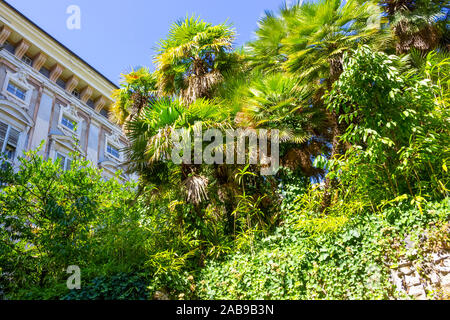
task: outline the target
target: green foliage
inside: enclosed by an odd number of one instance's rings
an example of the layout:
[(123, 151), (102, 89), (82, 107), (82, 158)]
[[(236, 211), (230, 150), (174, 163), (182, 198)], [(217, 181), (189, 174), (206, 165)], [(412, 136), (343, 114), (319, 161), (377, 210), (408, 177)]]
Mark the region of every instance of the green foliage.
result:
[(99, 277), (92, 280), (87, 286), (83, 286), (82, 290), (73, 290), (62, 298), (62, 300), (147, 300), (151, 297), (147, 286), (148, 280), (137, 274), (131, 274), (121, 273), (108, 277)]
[(297, 73), (302, 77), (313, 81), (322, 78), (335, 80), (340, 71), (340, 61), (342, 54), (362, 43), (365, 43), (377, 34), (380, 28), (379, 21), (379, 11), (376, 5), (368, 1), (352, 0), (344, 2), (340, 0), (323, 0), (316, 3), (312, 2), (306, 2), (293, 9), (295, 13), (287, 21), (290, 33), (282, 43), (286, 46), (287, 59), (285, 63), (286, 67), (290, 72)]
[(156, 84), (157, 80), (155, 74), (153, 74), (146, 68), (139, 68), (138, 70), (134, 70), (127, 74), (122, 74), (121, 88), (113, 91), (111, 96), (115, 102), (112, 108), (111, 116), (114, 121), (122, 125), (126, 122), (131, 120), (140, 114), (141, 110), (157, 96), (157, 89)]
[(213, 25), (204, 21), (197, 17), (193, 16), (181, 19), (172, 25), (167, 38), (161, 40), (159, 44), (158, 55), (156, 56), (158, 85), (163, 95), (169, 95), (178, 94), (183, 102), (192, 103), (197, 99), (209, 96), (209, 90), (221, 80), (223, 72), (230, 69), (236, 57), (231, 52), (235, 32), (228, 24)]
[(8, 275), (9, 281), (2, 277), (2, 285), (10, 291), (25, 287), (42, 286), (66, 278), (65, 269), (70, 265), (77, 265), (86, 270), (97, 264), (95, 272), (113, 270), (130, 270), (140, 264), (145, 253), (139, 246), (139, 236), (132, 226), (139, 224), (140, 214), (130, 209), (128, 204), (134, 197), (135, 185), (131, 183), (123, 184), (116, 178), (107, 181), (103, 179), (99, 170), (91, 168), (88, 162), (76, 157), (68, 171), (63, 171), (58, 161), (45, 161), (36, 152), (32, 152), (20, 160), (21, 164), (18, 172), (14, 173), (11, 168), (1, 171), (1, 180), (5, 183), (0, 194), (0, 217), (1, 231), (0, 254), (2, 262), (2, 272)]
[(286, 4), (280, 10), (279, 17), (271, 11), (266, 11), (265, 15), (258, 23), (258, 29), (255, 31), (257, 39), (248, 43), (248, 60), (253, 70), (272, 72), (279, 72), (283, 71), (282, 65), (287, 59), (286, 55), (283, 51), (283, 45), (282, 41), (287, 37), (289, 30), (287, 24), (287, 20), (295, 11), (290, 9)]
[(398, 246), (407, 235), (418, 236), (429, 227), (429, 222), (442, 223), (449, 220), (449, 203), (447, 199), (442, 203), (430, 204), (422, 215), (418, 210), (402, 205), (388, 209), (379, 214), (367, 211), (362, 214), (350, 216), (348, 222), (337, 230), (325, 232), (312, 232), (309, 228), (299, 227), (299, 220), (312, 219), (303, 215), (292, 214), (280, 228), (272, 235), (263, 239), (256, 244), (255, 252), (237, 252), (220, 261), (211, 261), (201, 273), (198, 291), (199, 297), (203, 299), (276, 299), (386, 299), (396, 295), (393, 285), (389, 282), (390, 270), (388, 262), (395, 263), (402, 252), (392, 250), (393, 245)]
[(419, 50), (422, 52), (427, 52), (441, 46), (445, 48), (448, 35), (448, 1), (442, 0), (409, 0), (404, 2), (388, 0), (382, 0), (378, 2), (384, 10), (389, 21), (389, 26), (396, 41), (395, 48), (398, 54), (406, 53), (411, 50)]
[(105, 180), (102, 176), (100, 170), (92, 168), (89, 163), (76, 155), (69, 171), (62, 171), (59, 161), (45, 160), (35, 150), (20, 160), (21, 166), (16, 174), (9, 165), (0, 171), (0, 179), (4, 184), (0, 193), (0, 249), (0, 290), (10, 299), (58, 299), (68, 294), (66, 280), (69, 276), (66, 272), (68, 265), (80, 266), (83, 291), (70, 293), (67, 297), (71, 299), (146, 299), (158, 289), (158, 282), (148, 280), (150, 275), (157, 275), (161, 266), (156, 266), (157, 263), (166, 263), (162, 267), (166, 272), (173, 272), (180, 269), (180, 265), (174, 265), (172, 260), (159, 261), (155, 255), (168, 245), (166, 240), (171, 236), (165, 234), (165, 239), (159, 238), (160, 234), (151, 232), (152, 229), (160, 229), (162, 234), (164, 229), (158, 228), (157, 219), (160, 213), (152, 211), (152, 206), (147, 206), (144, 200), (136, 195), (137, 187), (135, 183), (123, 183), (118, 180), (120, 171), (115, 179)]
[(272, 129), (276, 129), (280, 130), (280, 140), (283, 142), (289, 141), (295, 143), (300, 144), (306, 141), (310, 138), (308, 131), (311, 127), (320, 125), (320, 119), (314, 123), (315, 110), (308, 110), (307, 104), (311, 94), (307, 91), (298, 88), (298, 82), (295, 78), (289, 77), (281, 73), (277, 73), (264, 76), (262, 75), (256, 76), (250, 85), (247, 94), (241, 97), (242, 101), (242, 109), (243, 115), (239, 125), (246, 127)]
[(445, 197), (447, 193), (448, 174), (445, 169), (449, 156), (450, 137), (449, 139), (448, 110), (440, 108), (433, 93), (437, 89), (433, 83), (419, 74), (409, 73), (401, 73), (396, 67), (394, 61), (397, 57), (374, 52), (370, 48), (363, 46), (350, 57), (345, 56), (344, 72), (335, 85), (327, 100), (329, 108), (340, 114), (340, 121), (347, 125), (347, 130), (340, 138), (353, 146), (344, 159), (335, 162), (333, 168), (343, 184), (362, 185), (366, 188), (374, 191), (369, 194), (376, 197), (375, 201), (394, 198), (407, 193), (413, 197), (417, 195), (433, 199)]
[[(127, 169), (140, 175), (139, 183), (120, 183), (120, 174), (108, 181), (76, 153), (70, 169), (64, 172), (57, 161), (45, 160), (35, 152), (28, 153), (16, 171), (2, 161), (0, 176), (0, 296), (9, 299), (63, 299), (70, 300), (113, 299), (382, 299), (401, 298), (389, 281), (389, 265), (406, 256), (421, 260), (428, 240), (435, 250), (449, 247), (448, 223), (449, 219), (449, 60), (446, 46), (431, 52), (448, 34), (442, 0), (399, 1), (323, 0), (282, 6), (278, 15), (268, 11), (259, 22), (255, 40), (242, 49), (233, 50), (235, 31), (226, 23), (214, 25), (193, 16), (175, 22), (159, 45), (154, 73), (143, 67), (122, 76), (121, 88), (113, 92), (112, 119), (122, 126), (129, 139)], [(174, 164), (171, 160), (173, 148), (172, 133), (181, 128), (188, 136), (207, 129), (280, 129), (280, 172), (275, 176), (261, 176), (258, 165), (226, 165)], [(68, 265), (81, 267), (82, 289), (69, 292), (66, 284)], [(413, 254), (404, 247), (405, 237), (418, 241), (419, 249)], [(403, 56), (389, 55), (396, 51), (410, 54)], [(224, 151), (223, 144), (213, 151)], [(380, 6), (388, 15), (380, 14)]]

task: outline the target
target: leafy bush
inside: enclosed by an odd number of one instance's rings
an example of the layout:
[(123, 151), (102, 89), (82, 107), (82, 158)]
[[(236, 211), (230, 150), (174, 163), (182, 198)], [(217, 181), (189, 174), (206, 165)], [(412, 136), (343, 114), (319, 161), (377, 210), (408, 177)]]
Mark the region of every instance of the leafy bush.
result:
[[(0, 193), (0, 256), (2, 262), (0, 272), (0, 283), (3, 291), (8, 294), (16, 292), (20, 298), (55, 298), (66, 291), (65, 282), (68, 276), (65, 271), (70, 264), (81, 267), (83, 279), (120, 272), (127, 272), (141, 268), (147, 257), (148, 251), (145, 247), (145, 234), (138, 226), (142, 225), (143, 214), (139, 207), (129, 205), (135, 197), (135, 187), (133, 183), (121, 184), (117, 178), (106, 181), (102, 178), (100, 170), (92, 168), (88, 162), (76, 157), (70, 170), (66, 171), (61, 169), (59, 162), (45, 161), (35, 152), (30, 152), (26, 158), (20, 159), (20, 170), (15, 174), (10, 167), (0, 171), (0, 179), (5, 182)], [(31, 289), (48, 287), (50, 291)]]
[(327, 98), (328, 108), (339, 114), (341, 123), (345, 124), (347, 128), (341, 139), (352, 146), (344, 158), (330, 160), (331, 175), (338, 176), (342, 184), (348, 188), (358, 187), (366, 190), (375, 203), (407, 194), (413, 197), (418, 196), (430, 199), (441, 199), (448, 194), (446, 187), (448, 183), (447, 163), (450, 156), (450, 141), (448, 115), (448, 108), (442, 109), (439, 103), (440, 99), (434, 93), (439, 87), (422, 74), (410, 71), (405, 74), (398, 65), (402, 63), (401, 58), (374, 51), (365, 45), (355, 51), (344, 56), (344, 71)]
[(199, 283), (198, 294), (201, 299), (386, 299), (397, 294), (389, 280), (389, 263), (394, 263), (403, 252), (398, 248), (408, 234), (413, 239), (419, 237), (431, 222), (443, 224), (450, 219), (450, 202), (447, 198), (443, 203), (429, 204), (422, 214), (417, 208), (409, 208), (405, 204), (392, 207), (377, 215), (367, 211), (363, 214), (351, 216), (348, 221), (336, 232), (312, 232), (299, 226), (298, 219), (305, 219), (304, 215), (294, 215), (272, 235), (260, 241), (256, 247), (255, 253), (245, 252), (237, 252), (222, 260), (210, 261), (202, 272)]
[(148, 300), (150, 297), (150, 293), (148, 289), (148, 282), (142, 275), (121, 273), (108, 277), (99, 277), (92, 280), (90, 284), (81, 288), (81, 290), (70, 290), (72, 291), (61, 299), (65, 300)]
[[(413, 253), (404, 250), (405, 237), (420, 242), (425, 236), (436, 248), (449, 247), (448, 223), (449, 215), (448, 185), (449, 135), (449, 63), (447, 46), (425, 55), (446, 38), (438, 30), (443, 24), (443, 6), (434, 3), (431, 11), (421, 16), (423, 7), (399, 8), (391, 3), (380, 2), (389, 19), (380, 18), (379, 8), (372, 2), (324, 0), (283, 6), (278, 16), (269, 11), (260, 21), (256, 39), (249, 44), (250, 50), (233, 50), (232, 43), (235, 33), (227, 24), (213, 25), (193, 16), (173, 24), (167, 38), (160, 41), (155, 73), (144, 67), (123, 76), (120, 89), (114, 92), (113, 119), (123, 127), (131, 144), (126, 149), (128, 169), (140, 175), (140, 183), (120, 183), (117, 178), (105, 182), (100, 171), (76, 154), (70, 170), (64, 172), (56, 161), (45, 161), (33, 151), (21, 160), (18, 173), (2, 162), (0, 168), (0, 297), (8, 299), (144, 299), (159, 298), (185, 299), (200, 298), (223, 299), (385, 299), (398, 296), (389, 280), (389, 266), (407, 253), (421, 259), (426, 243)], [(189, 160), (178, 166), (169, 160), (174, 145), (169, 138), (174, 129), (186, 129), (189, 136), (210, 128), (280, 129), (280, 171), (275, 176), (262, 176), (257, 165), (192, 164)], [(82, 289), (69, 292), (66, 286), (68, 265), (81, 267)], [(412, 48), (411, 56), (388, 55), (394, 51), (405, 52)], [(402, 28), (398, 28), (398, 14), (403, 15)], [(395, 38), (386, 39), (389, 26)], [(427, 24), (414, 26), (416, 17)]]

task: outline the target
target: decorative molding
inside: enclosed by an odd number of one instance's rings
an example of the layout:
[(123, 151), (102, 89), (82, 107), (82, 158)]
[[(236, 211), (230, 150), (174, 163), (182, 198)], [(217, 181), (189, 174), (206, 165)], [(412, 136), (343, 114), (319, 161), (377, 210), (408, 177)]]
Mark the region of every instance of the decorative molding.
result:
[(55, 61), (59, 63), (83, 80), (102, 95), (109, 97), (111, 91), (118, 89), (115, 85), (111, 83), (97, 71), (80, 58), (70, 52), (53, 38), (35, 26), (19, 13), (3, 3), (0, 6), (1, 23), (8, 25), (9, 28), (32, 44), (47, 54)]
[(33, 126), (34, 128), (34, 121), (22, 107), (8, 100), (0, 100), (0, 106), (1, 112), (7, 113), (11, 118), (12, 119), (23, 126), (24, 129), (27, 133)]
[(46, 85), (42, 87), (43, 93), (52, 98), (53, 100), (56, 96), (56, 95), (54, 91), (47, 85)]
[[(101, 131), (103, 127), (108, 128), (107, 130), (121, 132), (121, 128), (96, 112), (91, 108), (78, 99), (73, 96), (43, 75), (34, 68), (19, 61), (13, 55), (8, 52), (0, 52), (0, 62), (11, 66), (10, 69), (15, 70), (24, 69), (28, 74), (28, 80), (34, 91), (35, 87), (31, 85), (33, 79), (40, 87), (40, 92), (36, 105), (39, 106), (40, 97), (45, 94), (53, 98), (60, 97), (68, 102), (61, 102), (57, 105), (72, 105), (76, 107), (76, 109), (82, 111), (91, 117), (92, 124), (94, 124), (101, 129), (99, 132), (99, 141), (105, 138), (104, 132)], [(97, 106), (109, 100), (103, 100), (106, 99), (101, 97), (95, 101), (97, 101)], [(121, 140), (126, 144), (127, 139), (122, 132)], [(99, 142), (98, 147), (98, 154), (101, 154), (101, 145)], [(10, 97), (11, 96), (1, 92), (1, 86), (0, 89), (0, 93), (6, 97)], [(30, 148), (33, 140), (29, 140), (28, 148)], [(17, 105), (20, 105), (16, 98), (13, 102)], [(35, 55), (37, 56), (46, 57), (43, 53)], [(35, 116), (37, 116), (38, 106), (35, 109)], [(54, 117), (58, 117), (58, 109)], [(14, 71), (9, 71), (10, 73), (14, 73)], [(73, 137), (73, 133), (69, 135)]]
[(37, 71), (39, 72), (40, 70), (44, 65), (48, 58), (43, 52), (39, 52), (38, 55), (37, 53), (33, 59), (33, 63), (32, 67)]
[[(2, 90), (2, 94), (9, 99), (13, 101), (25, 109), (29, 109), (28, 108), (30, 104), (33, 91), (34, 87), (28, 83), (27, 78), (27, 74), (25, 70), (19, 69), (15, 74), (7, 69), (7, 73)], [(23, 100), (11, 93), (7, 89), (10, 82), (19, 87), (25, 91), (25, 99)]]
[(61, 104), (61, 110), (62, 108), (63, 112), (70, 116), (74, 118), (74, 120), (81, 120), (78, 115), (76, 108), (72, 105), (62, 106)]
[(106, 99), (102, 96), (96, 100), (94, 107), (95, 111), (100, 112), (106, 104)]
[[(55, 145), (54, 143), (49, 151), (50, 154), (55, 154), (55, 152), (58, 152), (64, 155), (66, 155), (71, 152), (80, 152), (81, 156), (86, 156), (85, 152), (75, 144), (72, 138), (68, 136), (62, 135), (52, 134), (54, 135), (50, 135), (50, 139), (57, 143)], [(63, 148), (59, 147), (58, 148), (58, 144), (63, 147)]]
[[(0, 62), (9, 65), (11, 69), (16, 69), (22, 68), (28, 71), (29, 75), (34, 79), (42, 86), (42, 90), (48, 95), (52, 97), (58, 96), (63, 97), (69, 101), (67, 104), (71, 104), (76, 105), (78, 109), (82, 110), (88, 114), (94, 119), (106, 127), (111, 130), (119, 130), (121, 129), (118, 125), (113, 123), (106, 118), (100, 115), (99, 112), (95, 112), (92, 108), (86, 105), (53, 82), (49, 81), (49, 79), (43, 75), (37, 70), (35, 68), (25, 64), (22, 61), (18, 62), (16, 58), (12, 59), (12, 55), (8, 52), (0, 52)], [(99, 98), (95, 101), (100, 102), (102, 98)], [(46, 57), (44, 53), (40, 55)], [(108, 102), (110, 100), (103, 100)], [(38, 53), (35, 57), (39, 56)]]
[(3, 26), (0, 32), (0, 45), (3, 45), (5, 42), (9, 37), (12, 31), (11, 30), (8, 26), (4, 25)]
[[(0, 54), (2, 54), (3, 55), (1, 59), (0, 60), (0, 64), (2, 64), (4, 65), (11, 70), (15, 72), (18, 70), (18, 67), (16, 63), (14, 63), (5, 57), (5, 55), (6, 55), (4, 51), (2, 52), (0, 49)], [(6, 53), (9, 54), (9, 52)], [(16, 58), (15, 60), (17, 60)]]
[(13, 78), (19, 81), (20, 83), (26, 85), (24, 86), (29, 86), (28, 82), (27, 81), (27, 74), (25, 70), (21, 69), (19, 69), (17, 73), (11, 78)]
[(79, 78), (74, 75), (71, 76), (73, 77), (70, 77), (66, 84), (66, 89), (64, 90), (70, 94), (72, 94), (73, 91), (77, 86), (79, 82)]
[(24, 39), (22, 39), (16, 47), (15, 51), (15, 55), (19, 60), (23, 57), (30, 47), (30, 44)]
[(120, 133), (116, 132), (114, 132), (110, 135), (109, 136), (109, 141), (113, 143), (115, 145), (120, 148)]
[(50, 72), (50, 74), (49, 79), (54, 82), (56, 82), (61, 75), (64, 70), (63, 66), (57, 63), (57, 64), (54, 65)]
[(80, 94), (80, 100), (84, 102), (85, 103), (89, 100), (93, 93), (93, 88), (89, 86), (86, 86), (82, 91)]
[(122, 174), (120, 176), (120, 180), (121, 178), (124, 182), (130, 180), (130, 177), (124, 173), (125, 170), (120, 165), (113, 161), (108, 160), (104, 160), (104, 161), (99, 162), (99, 168), (104, 169), (103, 173), (106, 174), (106, 178), (110, 178), (114, 177), (114, 176), (118, 170), (122, 170)]

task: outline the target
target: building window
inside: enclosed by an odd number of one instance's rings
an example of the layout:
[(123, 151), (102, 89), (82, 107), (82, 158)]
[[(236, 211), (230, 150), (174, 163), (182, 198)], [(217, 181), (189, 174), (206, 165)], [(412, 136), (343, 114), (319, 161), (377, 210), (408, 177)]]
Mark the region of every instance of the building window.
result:
[(11, 53), (14, 54), (15, 52), (16, 47), (8, 41), (7, 40), (4, 44), (4, 48)]
[(95, 109), (95, 102), (91, 99), (90, 98), (87, 102), (87, 105), (93, 109)]
[(20, 132), (5, 123), (0, 122), (0, 153), (4, 155), (8, 161), (14, 161), (16, 154)]
[(60, 163), (61, 168), (65, 171), (66, 171), (70, 170), (72, 161), (70, 158), (58, 152), (56, 154), (56, 161)]
[(44, 67), (42, 67), (39, 72), (43, 75), (48, 78), (50, 77), (50, 70)]
[(70, 119), (64, 115), (63, 115), (61, 120), (61, 124), (65, 127), (74, 132), (75, 132), (76, 126), (77, 126), (77, 122)]
[(10, 81), (8, 84), (7, 89), (7, 91), (14, 95), (20, 99), (24, 101), (25, 101), (26, 97), (26, 90), (23, 89), (19, 87)]
[(63, 105), (59, 105), (60, 107), (59, 118), (57, 127), (64, 135), (74, 137), (74, 134), (78, 140), (79, 139), (82, 131), (83, 123), (83, 119), (78, 116), (75, 106), (69, 105), (65, 106)]
[(7, 70), (6, 72), (7, 74), (1, 91), (2, 95), (6, 97), (11, 100), (14, 100), (14, 103), (19, 103), (23, 107), (27, 108), (30, 104), (34, 87), (28, 83), (27, 78), (27, 74), (25, 71), (21, 70), (16, 73), (13, 73)]
[(120, 153), (119, 149), (109, 143), (107, 145), (107, 154), (117, 159), (120, 159)]
[(80, 99), (80, 95), (79, 91), (75, 89), (74, 91), (73, 89), (72, 95), (76, 97), (78, 99)]
[(67, 88), (66, 87), (66, 83), (63, 79), (59, 78), (58, 78), (56, 82), (57, 85), (63, 89)]
[(32, 66), (33, 62), (33, 60), (29, 57), (25, 55), (22, 57), (22, 61), (26, 64), (30, 66)]
[(109, 113), (107, 109), (102, 109), (100, 112), (101, 115), (108, 119), (109, 117)]

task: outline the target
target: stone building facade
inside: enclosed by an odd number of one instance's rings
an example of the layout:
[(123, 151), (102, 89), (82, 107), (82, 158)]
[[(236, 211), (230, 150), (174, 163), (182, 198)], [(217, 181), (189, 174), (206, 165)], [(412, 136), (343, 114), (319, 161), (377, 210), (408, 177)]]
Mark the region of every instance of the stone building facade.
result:
[[(124, 156), (122, 150), (128, 143), (120, 128), (108, 120), (109, 108), (113, 102), (110, 97), (116, 86), (91, 66), (28, 19), (6, 2), (0, 0), (0, 152), (7, 157), (8, 161), (17, 167), (19, 157), (26, 151), (35, 149), (44, 141), (43, 147), (39, 152), (47, 159), (59, 160), (65, 168), (70, 168), (71, 153), (78, 151), (92, 163), (103, 170), (105, 178), (109, 178), (123, 168)], [(131, 179), (123, 173), (122, 180)]]

